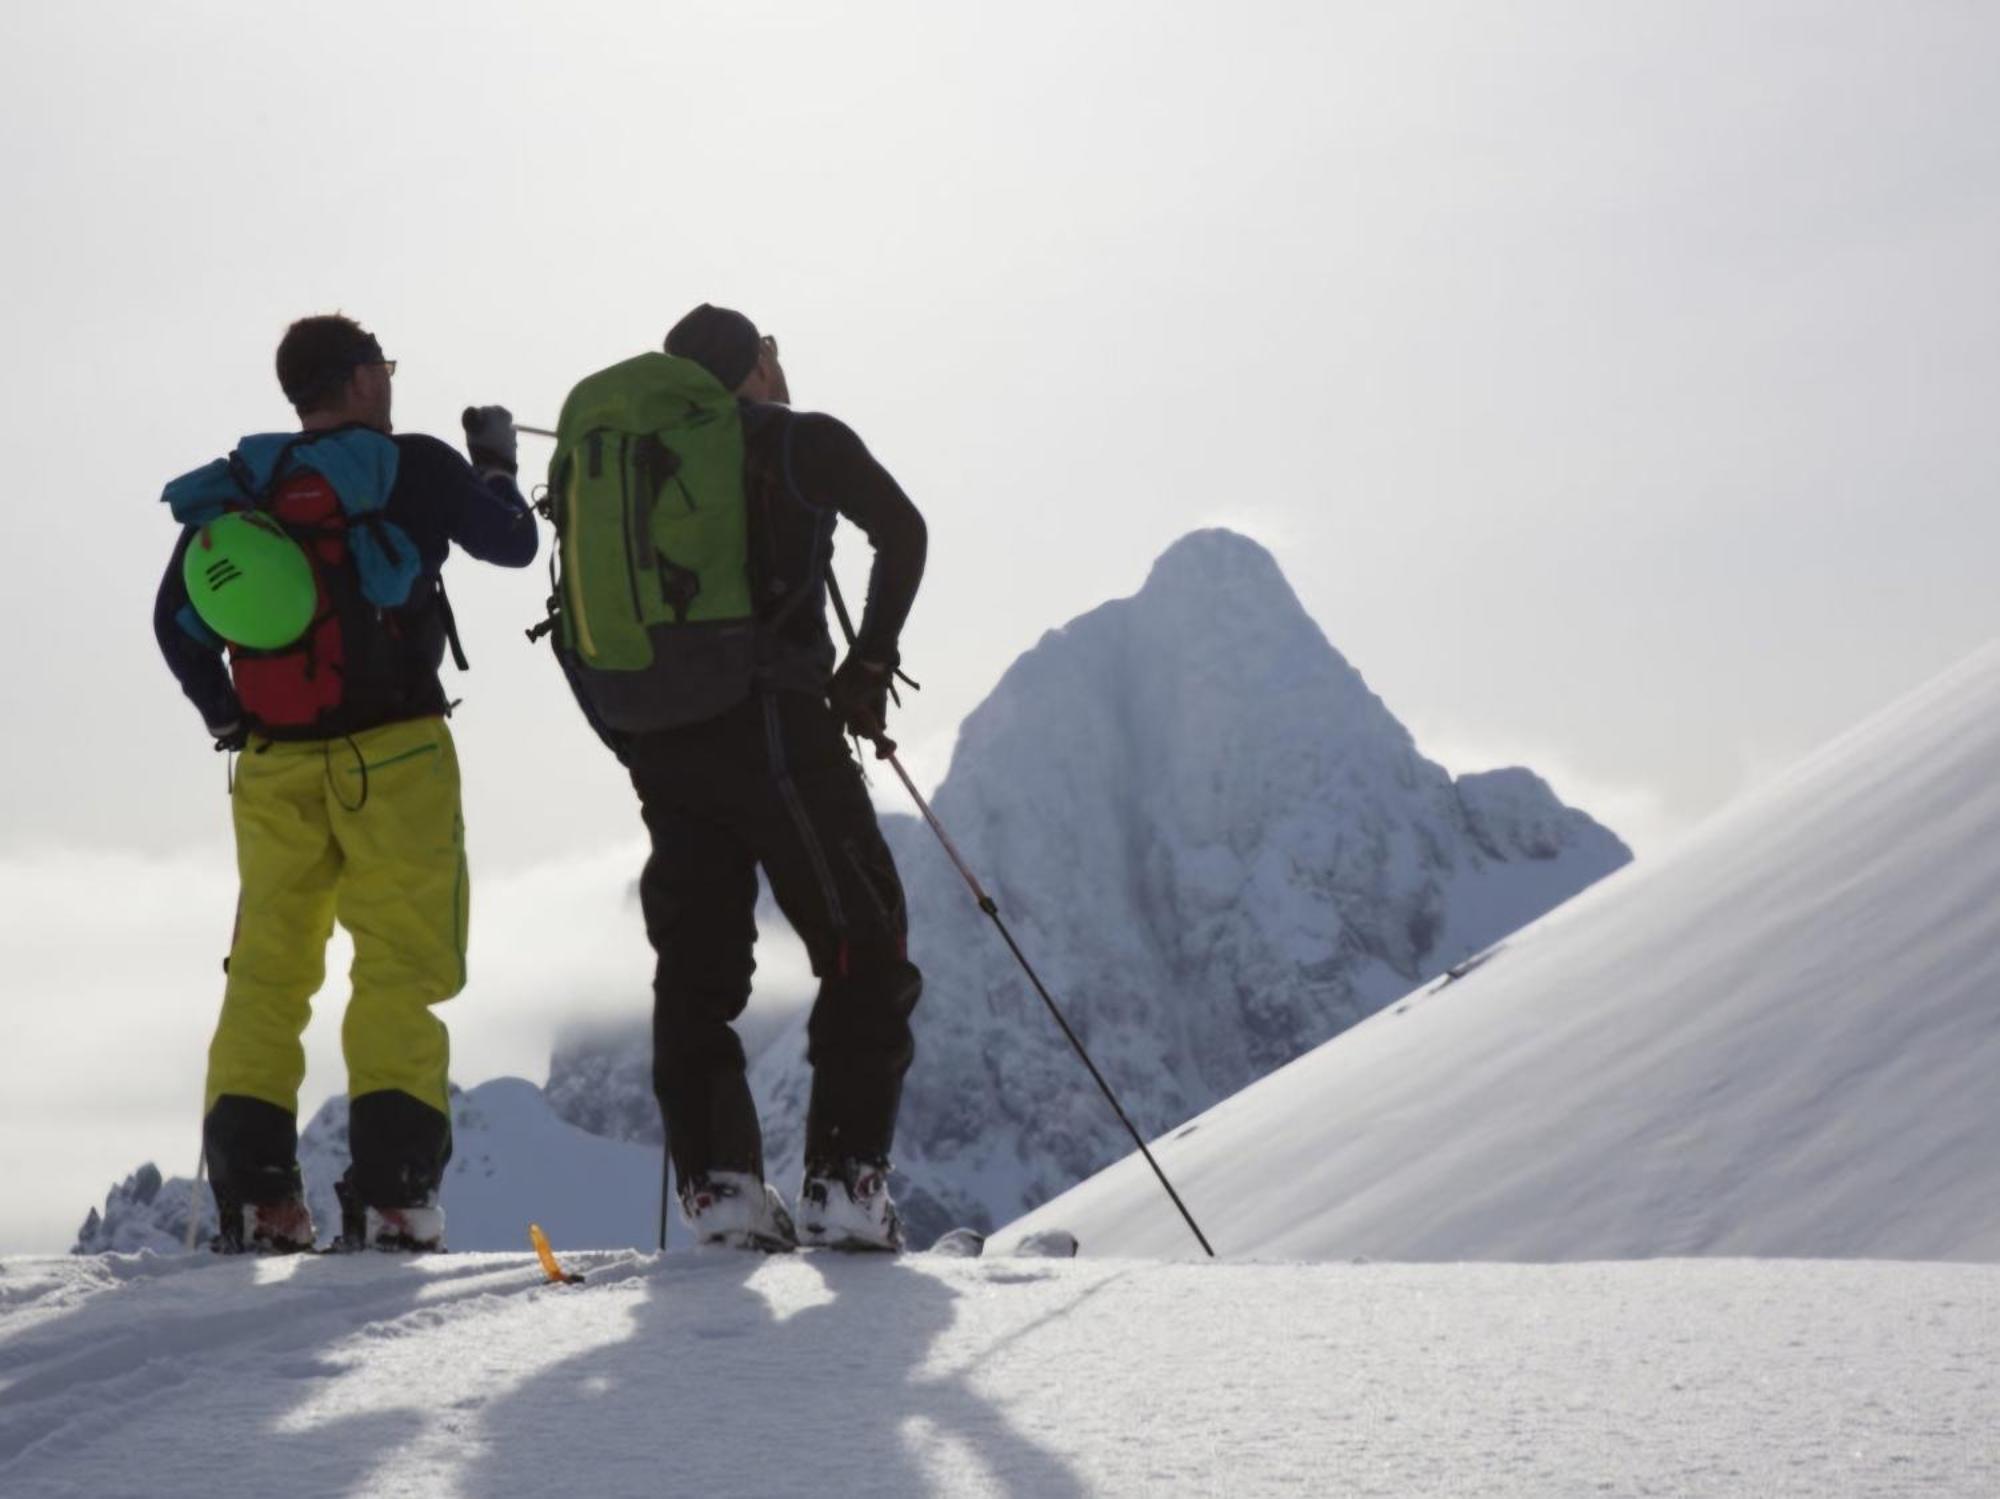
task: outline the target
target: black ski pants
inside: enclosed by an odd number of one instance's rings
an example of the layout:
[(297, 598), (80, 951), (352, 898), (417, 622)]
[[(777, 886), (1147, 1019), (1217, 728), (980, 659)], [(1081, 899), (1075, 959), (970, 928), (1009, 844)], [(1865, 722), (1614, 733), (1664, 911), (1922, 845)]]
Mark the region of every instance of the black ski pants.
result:
[(827, 703), (804, 693), (772, 691), (703, 723), (636, 736), (625, 754), (652, 843), (639, 891), (650, 941), (655, 951), (654, 1080), (676, 1169), (683, 1179), (714, 1169), (763, 1174), (762, 1143), (740, 1041), (732, 1027), (750, 995), (760, 864), (780, 909), (803, 941), (820, 984), (808, 1027), (812, 1085), (805, 1140), (806, 1164), (888, 1156), (905, 1073), (914, 1054), (909, 1018), (921, 992), (921, 974), (907, 959), (904, 893), (856, 762)]

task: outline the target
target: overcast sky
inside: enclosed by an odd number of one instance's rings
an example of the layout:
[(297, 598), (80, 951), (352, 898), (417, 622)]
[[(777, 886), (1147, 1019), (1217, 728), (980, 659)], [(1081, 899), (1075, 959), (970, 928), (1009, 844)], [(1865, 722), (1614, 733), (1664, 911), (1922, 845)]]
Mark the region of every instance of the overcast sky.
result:
[[(2000, 233), (2000, 11), (1977, 3), (1103, 4), (93, 4), (6, 7), (0, 37), (8, 340), (0, 375), (17, 551), (0, 610), (9, 729), (0, 813), (11, 882), (105, 851), (212, 858), (228, 848), (222, 766), (151, 645), (149, 608), (174, 532), (156, 498), (164, 480), (290, 418), (269, 367), (287, 321), (337, 307), (363, 320), (398, 360), (398, 425), (455, 437), (460, 406), (498, 400), (545, 424), (579, 376), (650, 346), (695, 301), (735, 304), (781, 338), (796, 400), (854, 424), (931, 520), (931, 570), (903, 648), (924, 689), (898, 726), (926, 780), (943, 774), (957, 723), (1043, 630), (1140, 583), (1153, 556), (1189, 528), (1230, 523), (1270, 545), (1313, 615), (1433, 756), (1460, 770), (1524, 761), (1647, 851), (1993, 634)], [(585, 733), (546, 654), (522, 643), (547, 582), (458, 560), (448, 574), (475, 669), (454, 690), (475, 867), (499, 878), (631, 840), (637, 821), (619, 769)], [(136, 941), (110, 887), (75, 918), (84, 945)], [(6, 972), (8, 1009), (65, 995), (62, 977)], [(31, 950), (20, 909), (0, 917), (0, 949)], [(187, 917), (225, 927), (227, 891)]]

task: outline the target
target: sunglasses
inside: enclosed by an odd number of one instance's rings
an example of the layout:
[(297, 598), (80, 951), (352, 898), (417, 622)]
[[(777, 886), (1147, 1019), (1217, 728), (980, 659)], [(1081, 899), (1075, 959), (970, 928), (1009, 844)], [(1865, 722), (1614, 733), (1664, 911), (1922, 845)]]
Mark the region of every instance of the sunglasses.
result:
[(761, 336), (760, 343), (764, 351), (774, 359), (779, 358), (779, 346), (775, 335), (766, 334)]

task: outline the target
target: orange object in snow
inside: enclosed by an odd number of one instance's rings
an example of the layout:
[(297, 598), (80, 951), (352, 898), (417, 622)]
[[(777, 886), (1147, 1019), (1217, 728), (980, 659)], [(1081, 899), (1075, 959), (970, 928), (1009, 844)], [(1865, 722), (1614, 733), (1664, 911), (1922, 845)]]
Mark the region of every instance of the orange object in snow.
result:
[(548, 1279), (553, 1283), (582, 1284), (585, 1278), (582, 1274), (565, 1272), (556, 1259), (546, 1236), (539, 1224), (530, 1224), (529, 1229), (530, 1242)]

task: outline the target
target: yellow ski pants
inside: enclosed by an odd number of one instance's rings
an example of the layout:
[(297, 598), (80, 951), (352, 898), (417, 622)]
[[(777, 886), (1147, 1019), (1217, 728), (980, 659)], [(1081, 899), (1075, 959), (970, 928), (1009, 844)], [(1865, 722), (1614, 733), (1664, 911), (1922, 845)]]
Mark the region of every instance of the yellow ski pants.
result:
[(295, 1113), (306, 1066), (302, 1038), (325, 973), (325, 949), (336, 918), (353, 938), (352, 993), (341, 1030), (351, 1096), (397, 1089), (448, 1115), (449, 1033), (430, 1008), (463, 989), (469, 898), (457, 758), (445, 721), (426, 717), (323, 742), (254, 742), (238, 762), (232, 800), (241, 890), (222, 1011), (210, 1048), (204, 1114), (225, 1094), (248, 1095)]

